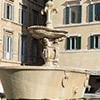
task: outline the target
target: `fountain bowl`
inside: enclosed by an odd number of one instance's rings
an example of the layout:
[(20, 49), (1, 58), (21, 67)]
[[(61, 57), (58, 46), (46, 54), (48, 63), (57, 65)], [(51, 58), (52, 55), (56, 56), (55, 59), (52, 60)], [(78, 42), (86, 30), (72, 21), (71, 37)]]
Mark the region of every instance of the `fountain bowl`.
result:
[(33, 66), (35, 67), (30, 66), (12, 67), (6, 67), (2, 66), (4, 67), (0, 67), (0, 76), (1, 80), (7, 99), (42, 99), (64, 99), (81, 98), (83, 95), (86, 87), (84, 85), (86, 79), (89, 74), (84, 71), (66, 70), (62, 68), (52, 68)]
[(44, 26), (31, 26), (28, 28), (33, 37), (38, 38), (36, 39), (46, 38), (53, 39), (57, 39), (62, 37), (66, 37), (66, 36), (68, 32), (63, 30), (56, 29), (48, 28)]

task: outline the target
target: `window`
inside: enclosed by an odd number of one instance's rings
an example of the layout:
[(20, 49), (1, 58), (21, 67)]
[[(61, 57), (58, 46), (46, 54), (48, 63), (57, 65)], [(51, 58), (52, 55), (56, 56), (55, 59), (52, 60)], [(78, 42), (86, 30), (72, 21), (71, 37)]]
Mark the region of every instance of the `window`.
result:
[(94, 36), (90, 36), (90, 49), (100, 49), (100, 35), (92, 35)]
[(74, 6), (66, 7), (66, 24), (75, 23), (81, 23), (81, 5), (77, 5), (79, 6)]
[(6, 34), (4, 35), (3, 46), (3, 58), (9, 60), (11, 60), (13, 57), (13, 39), (12, 35)]
[(90, 4), (89, 7), (89, 22), (98, 21), (100, 21), (100, 3), (96, 3), (94, 4)]
[(67, 37), (67, 42), (66, 40), (67, 44), (67, 48), (65, 49), (70, 50), (82, 49), (81, 48), (81, 37), (75, 36), (70, 36), (72, 37)]
[(38, 12), (33, 10), (33, 25), (37, 25), (38, 23)]
[(5, 3), (4, 4), (4, 18), (11, 20), (14, 20), (14, 8), (11, 4)]
[(19, 23), (25, 25), (27, 24), (27, 10), (25, 9), (19, 9)]

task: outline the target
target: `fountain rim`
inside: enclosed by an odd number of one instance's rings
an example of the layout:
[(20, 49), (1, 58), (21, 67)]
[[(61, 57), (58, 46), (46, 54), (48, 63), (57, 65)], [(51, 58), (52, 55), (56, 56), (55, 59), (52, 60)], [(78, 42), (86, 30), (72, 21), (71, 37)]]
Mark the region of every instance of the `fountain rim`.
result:
[(67, 73), (68, 72), (73, 72), (87, 74), (91, 74), (90, 71), (86, 70), (82, 69), (84, 70), (78, 69), (74, 69), (70, 68), (72, 69), (66, 68), (62, 68), (58, 67), (60, 68), (56, 67), (52, 67), (42, 66), (43, 67), (37, 66), (18, 66), (20, 67), (16, 66), (1, 66), (0, 68), (0, 72), (2, 70), (10, 70), (23, 71), (21, 70), (26, 71), (27, 69), (27, 71), (31, 70), (30, 71), (34, 70), (35, 71), (63, 71)]
[(55, 29), (49, 28), (45, 26), (39, 26), (35, 25), (37, 26), (32, 26), (28, 27), (29, 30), (33, 28), (36, 29), (40, 29), (45, 30), (49, 32), (54, 32), (63, 33), (67, 34), (69, 32), (64, 30), (59, 29)]

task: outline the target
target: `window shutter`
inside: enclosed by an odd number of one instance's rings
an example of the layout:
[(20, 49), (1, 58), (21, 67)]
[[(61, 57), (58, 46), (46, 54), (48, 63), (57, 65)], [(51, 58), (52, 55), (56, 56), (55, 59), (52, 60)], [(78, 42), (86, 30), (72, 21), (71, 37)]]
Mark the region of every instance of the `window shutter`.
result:
[(66, 40), (67, 44), (67, 48), (65, 49), (69, 50), (70, 48), (70, 38), (67, 38)]
[(14, 6), (11, 6), (11, 20), (15, 21), (14, 20)]
[(93, 49), (94, 47), (94, 36), (90, 36), (90, 49)]
[(14, 41), (13, 43), (13, 37), (10, 37), (10, 59), (14, 58), (13, 57), (13, 53), (14, 43), (13, 45)]
[(81, 37), (77, 37), (76, 40), (76, 49), (81, 49)]
[(4, 34), (3, 45), (3, 57), (5, 60), (6, 56), (7, 44), (7, 39), (5, 35)]
[(78, 23), (81, 23), (82, 17), (81, 19), (82, 13), (82, 6), (80, 4), (78, 7)]
[(27, 20), (26, 17), (26, 12), (27, 11), (23, 10), (23, 23), (25, 26), (27, 21), (25, 20)]
[(93, 20), (93, 4), (90, 4), (89, 7), (89, 22), (92, 22)]
[(70, 8), (68, 7), (66, 7), (66, 24), (69, 24), (69, 18)]
[(22, 45), (22, 40), (20, 35), (19, 34), (18, 45), (18, 60), (21, 61), (21, 57)]
[(4, 18), (7, 18), (7, 3), (4, 3)]
[(21, 19), (22, 21), (22, 11), (23, 10), (19, 9), (19, 23), (22, 23)]

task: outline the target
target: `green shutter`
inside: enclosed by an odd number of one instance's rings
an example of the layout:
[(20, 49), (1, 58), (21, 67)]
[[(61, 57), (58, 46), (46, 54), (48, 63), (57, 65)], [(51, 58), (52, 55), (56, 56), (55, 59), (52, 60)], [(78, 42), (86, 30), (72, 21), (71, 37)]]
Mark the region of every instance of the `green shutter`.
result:
[(94, 47), (94, 36), (90, 36), (90, 49), (93, 49)]
[(77, 37), (76, 40), (76, 49), (81, 49), (81, 37)]
[(80, 4), (78, 7), (78, 23), (82, 23), (81, 22), (82, 17), (81, 19), (82, 14), (82, 6)]
[(65, 49), (69, 50), (70, 48), (70, 38), (67, 38), (66, 40), (67, 44), (66, 42), (67, 46), (67, 48)]
[(69, 7), (66, 7), (66, 24), (69, 24), (69, 15), (70, 11), (69, 13), (70, 9)]
[(90, 4), (89, 7), (89, 22), (92, 22), (93, 20), (93, 4)]

